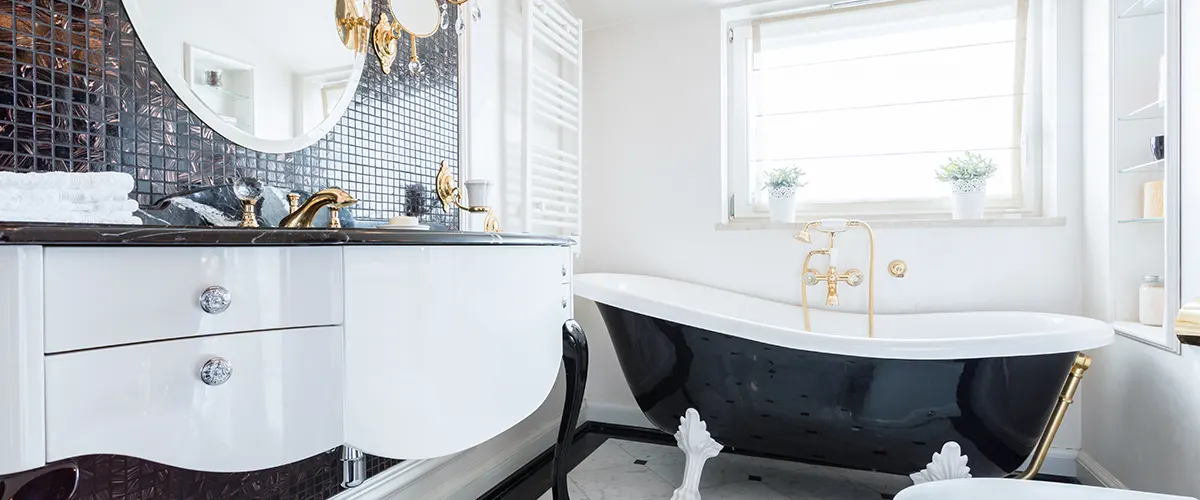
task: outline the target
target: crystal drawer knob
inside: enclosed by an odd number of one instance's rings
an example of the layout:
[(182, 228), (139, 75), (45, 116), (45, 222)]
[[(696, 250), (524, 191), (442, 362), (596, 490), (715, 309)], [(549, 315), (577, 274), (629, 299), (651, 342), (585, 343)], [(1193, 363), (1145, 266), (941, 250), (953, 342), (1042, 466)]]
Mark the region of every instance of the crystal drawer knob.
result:
[(210, 386), (218, 386), (223, 384), (229, 380), (232, 374), (232, 365), (228, 360), (218, 357), (214, 357), (206, 362), (201, 369), (200, 373), (200, 377), (203, 383)]
[(561, 273), (563, 277), (567, 276), (567, 270), (564, 264), (561, 269)]
[(567, 308), (568, 304), (568, 302), (567, 298), (563, 297), (561, 301), (561, 305), (563, 308)]
[(232, 298), (230, 292), (225, 288), (218, 286), (214, 286), (206, 289), (200, 296), (200, 303), (201, 307), (206, 313), (213, 314), (219, 314), (227, 310), (231, 303)]

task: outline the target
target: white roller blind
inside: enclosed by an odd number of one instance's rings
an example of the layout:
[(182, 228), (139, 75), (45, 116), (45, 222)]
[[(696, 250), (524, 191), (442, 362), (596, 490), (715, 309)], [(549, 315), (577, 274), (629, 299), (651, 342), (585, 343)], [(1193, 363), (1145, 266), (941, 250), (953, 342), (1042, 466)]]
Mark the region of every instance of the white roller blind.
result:
[(808, 202), (909, 201), (947, 197), (947, 187), (933, 179), (934, 168), (967, 150), (991, 157), (1001, 168), (988, 185), (989, 199), (1010, 200), (1019, 197), (1026, 49), (1025, 36), (1027, 0), (914, 0), (754, 22), (748, 84), (750, 193), (757, 196), (764, 169), (795, 164), (807, 173), (801, 199)]

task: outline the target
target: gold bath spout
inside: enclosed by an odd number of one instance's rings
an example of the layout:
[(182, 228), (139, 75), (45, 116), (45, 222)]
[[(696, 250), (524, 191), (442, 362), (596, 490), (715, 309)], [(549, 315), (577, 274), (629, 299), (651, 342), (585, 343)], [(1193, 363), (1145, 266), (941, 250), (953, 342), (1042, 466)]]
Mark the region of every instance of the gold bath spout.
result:
[(279, 224), (280, 228), (311, 228), (316, 215), (326, 206), (339, 209), (347, 207), (357, 203), (356, 199), (345, 191), (339, 188), (334, 187), (317, 192), (310, 197), (296, 210), (281, 220)]
[[(855, 288), (863, 282), (864, 272), (853, 268), (844, 274), (839, 274), (836, 267), (831, 265), (824, 273), (810, 267), (812, 257), (818, 255), (830, 256), (834, 250), (836, 233), (845, 229), (834, 230), (824, 229), (821, 221), (814, 221), (806, 224), (800, 233), (794, 236), (797, 240), (807, 243), (811, 242), (810, 230), (814, 228), (829, 235), (829, 247), (810, 251), (803, 262), (802, 306), (805, 329), (812, 332), (806, 287), (825, 282), (828, 288), (825, 306), (840, 306), (838, 284), (842, 281)], [(874, 334), (875, 274), (875, 247), (873, 231), (866, 222), (851, 220), (846, 222), (846, 228), (861, 227), (867, 231), (870, 243), (869, 252), (869, 262), (868, 335), (873, 338)]]

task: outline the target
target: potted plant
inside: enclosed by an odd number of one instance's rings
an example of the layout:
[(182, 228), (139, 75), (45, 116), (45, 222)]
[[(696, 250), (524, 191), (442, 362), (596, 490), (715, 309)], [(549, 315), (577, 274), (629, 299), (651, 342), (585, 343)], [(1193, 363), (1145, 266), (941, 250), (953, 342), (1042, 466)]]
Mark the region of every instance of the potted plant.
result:
[(808, 184), (799, 182), (799, 178), (806, 174), (796, 166), (789, 166), (775, 169), (767, 172), (767, 179), (763, 188), (768, 191), (771, 221), (789, 223), (795, 222), (796, 202), (796, 190)]
[(949, 183), (951, 187), (952, 215), (954, 219), (982, 219), (984, 214), (987, 180), (994, 175), (997, 170), (996, 164), (990, 158), (967, 151), (962, 157), (951, 158), (947, 164), (939, 167), (936, 171), (936, 180)]

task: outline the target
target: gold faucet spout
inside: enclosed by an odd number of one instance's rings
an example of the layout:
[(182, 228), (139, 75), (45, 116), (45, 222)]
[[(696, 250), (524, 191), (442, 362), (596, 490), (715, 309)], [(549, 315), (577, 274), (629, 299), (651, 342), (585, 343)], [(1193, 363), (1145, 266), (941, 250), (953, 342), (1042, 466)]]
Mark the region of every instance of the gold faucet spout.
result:
[(836, 268), (831, 266), (825, 279), (827, 283), (828, 287), (826, 302), (826, 306), (839, 306), (838, 287), (839, 277), (837, 273)]
[(322, 190), (312, 195), (296, 210), (281, 220), (279, 224), (280, 228), (307, 228), (311, 227), (316, 216), (322, 208), (327, 207), (344, 208), (357, 203), (356, 199), (344, 190), (335, 187)]

